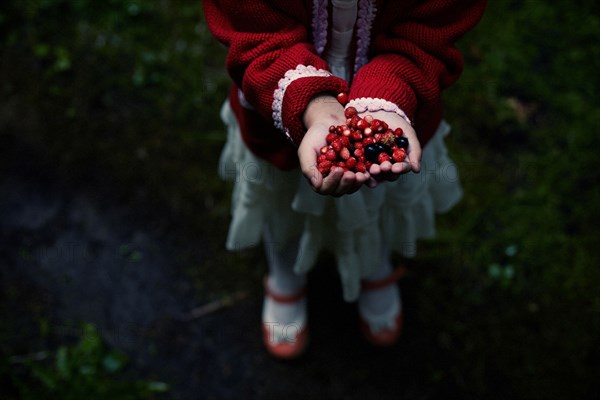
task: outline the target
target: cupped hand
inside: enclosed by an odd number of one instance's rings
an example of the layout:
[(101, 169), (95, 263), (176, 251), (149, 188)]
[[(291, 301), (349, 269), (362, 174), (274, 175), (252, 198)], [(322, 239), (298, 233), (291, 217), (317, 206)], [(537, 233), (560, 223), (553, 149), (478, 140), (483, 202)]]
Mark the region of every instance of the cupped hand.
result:
[(334, 96), (325, 94), (317, 96), (310, 101), (303, 115), (303, 122), (307, 130), (298, 149), (298, 156), (302, 172), (316, 192), (325, 195), (340, 196), (353, 193), (370, 180), (370, 173), (345, 171), (341, 168), (335, 168), (324, 178), (317, 168), (317, 158), (320, 154), (320, 149), (327, 145), (326, 138), (330, 126), (344, 124), (346, 120), (343, 107)]
[(314, 190), (318, 193), (337, 197), (356, 192), (360, 187), (368, 182), (370, 178), (370, 173), (346, 171), (339, 167), (334, 169), (325, 177), (318, 171), (316, 161), (322, 147), (327, 145), (325, 137), (331, 124), (325, 123), (315, 123), (308, 130), (299, 146), (298, 153), (301, 169), (304, 175), (309, 181)]
[(359, 115), (361, 117), (370, 114), (374, 119), (378, 119), (387, 123), (392, 130), (399, 127), (404, 131), (403, 135), (407, 138), (409, 143), (407, 151), (407, 156), (404, 161), (394, 163), (387, 161), (380, 164), (374, 164), (369, 168), (370, 178), (367, 184), (370, 187), (376, 187), (380, 181), (395, 181), (403, 174), (410, 172), (419, 173), (421, 166), (421, 160), (422, 152), (420, 144), (415, 131), (407, 121), (394, 112), (381, 111), (375, 112), (366, 112)]

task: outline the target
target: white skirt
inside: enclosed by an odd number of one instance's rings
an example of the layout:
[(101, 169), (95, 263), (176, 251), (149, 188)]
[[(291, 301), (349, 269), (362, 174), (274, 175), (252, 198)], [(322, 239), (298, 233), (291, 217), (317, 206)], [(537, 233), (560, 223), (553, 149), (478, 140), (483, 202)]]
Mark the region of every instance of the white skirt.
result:
[(376, 267), (383, 264), (381, 246), (409, 258), (415, 256), (417, 239), (435, 237), (435, 214), (447, 211), (461, 199), (462, 191), (456, 166), (448, 157), (444, 139), (451, 129), (443, 120), (434, 136), (423, 150), (421, 172), (402, 175), (396, 182), (385, 182), (372, 189), (365, 186), (353, 194), (336, 198), (315, 193), (299, 169), (285, 172), (257, 157), (245, 146), (235, 117), (227, 101), (220, 112), (229, 136), (219, 161), (219, 173), (222, 179), (234, 182), (232, 197), (232, 217), (226, 243), (227, 250), (241, 250), (258, 245), (263, 240), (263, 227), (268, 223), (273, 245), (284, 246), (292, 241), (299, 241), (294, 271), (299, 274), (307, 273), (315, 264), (320, 251), (326, 249), (335, 255), (346, 302), (358, 299), (361, 278), (371, 275)]

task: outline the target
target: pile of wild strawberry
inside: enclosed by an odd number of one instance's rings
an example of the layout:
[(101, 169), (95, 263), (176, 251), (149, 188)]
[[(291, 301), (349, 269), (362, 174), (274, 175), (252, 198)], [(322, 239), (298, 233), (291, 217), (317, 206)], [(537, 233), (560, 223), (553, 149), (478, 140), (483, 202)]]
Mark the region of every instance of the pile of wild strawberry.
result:
[(329, 132), (326, 137), (327, 145), (322, 147), (317, 158), (317, 168), (322, 175), (327, 176), (334, 168), (341, 167), (344, 171), (361, 172), (367, 172), (372, 164), (380, 164), (386, 161), (394, 163), (403, 161), (407, 156), (408, 141), (401, 128), (390, 129), (387, 123), (374, 118), (370, 115), (365, 115), (363, 119), (357, 115), (357, 111), (353, 106), (345, 109), (346, 124), (329, 127)]

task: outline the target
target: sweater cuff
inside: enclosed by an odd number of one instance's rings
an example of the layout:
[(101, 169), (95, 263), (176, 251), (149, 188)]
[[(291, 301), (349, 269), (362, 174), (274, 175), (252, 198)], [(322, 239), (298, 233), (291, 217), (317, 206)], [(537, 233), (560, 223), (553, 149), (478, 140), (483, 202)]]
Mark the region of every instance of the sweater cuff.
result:
[(350, 100), (346, 106), (346, 108), (350, 107), (354, 107), (358, 113), (382, 111), (393, 112), (402, 118), (410, 125), (413, 125), (410, 119), (405, 112), (396, 105), (396, 104), (386, 100), (377, 98), (358, 98)]
[(417, 108), (417, 97), (414, 90), (405, 82), (394, 80), (388, 82), (384, 79), (377, 79), (370, 76), (364, 76), (367, 74), (359, 72), (353, 82), (349, 95), (349, 100), (370, 99), (377, 99), (378, 102), (382, 99), (395, 105), (404, 112), (410, 120), (414, 120), (414, 116)]
[(287, 71), (284, 76), (279, 82), (273, 96), (274, 98), (272, 106), (273, 114), (273, 119), (275, 127), (283, 131), (292, 142), (297, 145), (301, 142), (305, 132), (301, 117), (312, 98), (319, 93), (331, 93), (335, 96), (340, 92), (348, 92), (348, 86), (346, 81), (333, 75), (328, 71), (310, 66), (299, 65), (293, 70)]

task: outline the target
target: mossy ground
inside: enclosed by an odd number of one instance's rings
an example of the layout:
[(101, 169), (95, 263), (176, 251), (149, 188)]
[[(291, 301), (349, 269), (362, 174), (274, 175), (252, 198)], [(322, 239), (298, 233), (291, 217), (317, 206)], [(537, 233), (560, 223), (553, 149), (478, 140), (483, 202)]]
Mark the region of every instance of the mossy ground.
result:
[[(454, 130), (448, 141), (453, 160), (458, 164), (465, 193), (463, 203), (438, 220), (438, 238), (420, 244), (418, 258), (410, 263), (412, 273), (406, 292), (414, 322), (431, 342), (418, 348), (423, 352), (417, 380), (437, 394), (450, 387), (465, 398), (587, 398), (598, 392), (597, 339), (599, 332), (599, 213), (598, 168), (599, 128), (600, 10), (594, 1), (561, 2), (491, 2), (482, 23), (459, 42), (467, 63), (462, 79), (445, 93), (446, 115)], [(88, 0), (34, 0), (4, 4), (0, 11), (1, 71), (0, 138), (4, 150), (27, 148), (42, 157), (71, 188), (113, 186), (114, 196), (173, 234), (172, 240), (187, 244), (200, 237), (198, 248), (183, 247), (177, 256), (204, 301), (242, 290), (258, 295), (265, 266), (260, 250), (230, 255), (222, 248), (229, 216), (229, 186), (218, 179), (216, 172), (217, 157), (225, 139), (218, 114), (229, 83), (222, 67), (226, 50), (212, 39), (204, 26), (199, 2), (126, 0), (95, 2)], [(2, 357), (14, 356), (9, 348), (2, 347)], [(22, 311), (38, 319), (39, 309)], [(0, 333), (13, 332), (9, 321)], [(3, 295), (12, 299), (18, 293), (8, 291)], [(35, 308), (39, 298), (26, 302)]]

